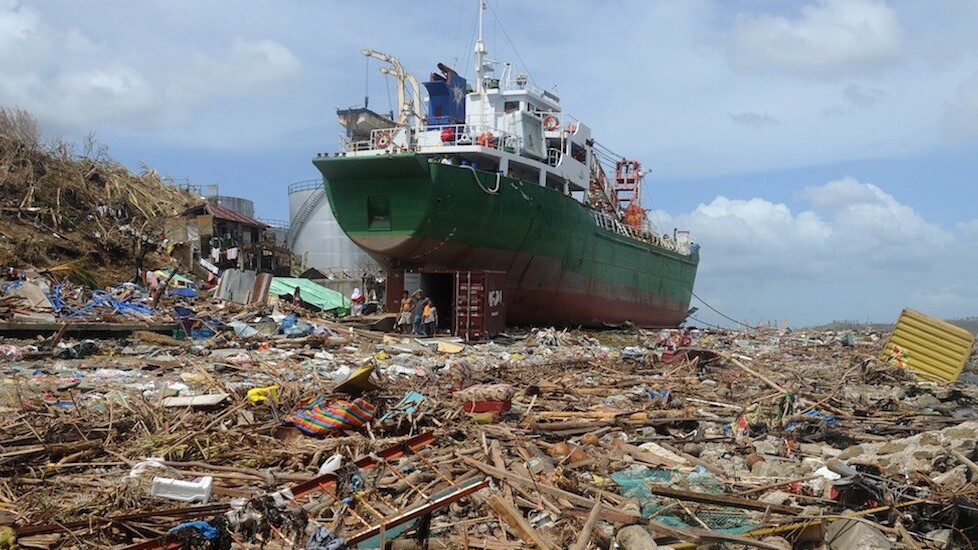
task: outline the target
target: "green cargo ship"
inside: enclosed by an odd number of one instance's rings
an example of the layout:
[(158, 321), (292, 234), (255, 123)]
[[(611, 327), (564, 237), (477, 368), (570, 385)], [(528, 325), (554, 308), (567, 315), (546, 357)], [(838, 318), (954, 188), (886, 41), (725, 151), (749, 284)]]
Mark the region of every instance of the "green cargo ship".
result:
[(396, 76), (401, 107), (397, 117), (383, 117), (364, 108), (337, 112), (349, 136), (341, 152), (313, 160), (323, 175), (328, 200), (338, 223), (354, 242), (390, 270), (490, 270), (505, 272), (506, 323), (520, 325), (602, 326), (630, 322), (643, 327), (675, 327), (687, 318), (700, 250), (685, 231), (663, 236), (650, 223), (640, 205), (643, 170), (636, 160), (607, 161), (605, 150), (592, 139), (589, 126), (562, 112), (556, 95), (533, 86), (523, 74), (513, 75), (508, 64), (500, 79), (491, 78), (481, 34), (476, 46), (477, 76), (473, 87), (445, 64), (424, 84), (428, 97), (423, 103), (417, 81), (403, 70), (395, 58), (367, 49), (364, 53), (391, 63), (384, 71)]

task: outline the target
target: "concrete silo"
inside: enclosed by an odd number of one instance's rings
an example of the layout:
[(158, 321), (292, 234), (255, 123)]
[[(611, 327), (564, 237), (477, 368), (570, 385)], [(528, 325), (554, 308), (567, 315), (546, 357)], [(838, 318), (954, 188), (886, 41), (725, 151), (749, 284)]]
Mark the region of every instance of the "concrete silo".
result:
[(286, 237), (286, 243), (305, 267), (315, 268), (323, 272), (378, 271), (379, 265), (351, 241), (338, 224), (329, 205), (322, 180), (308, 180), (295, 183), (289, 186), (289, 230)]

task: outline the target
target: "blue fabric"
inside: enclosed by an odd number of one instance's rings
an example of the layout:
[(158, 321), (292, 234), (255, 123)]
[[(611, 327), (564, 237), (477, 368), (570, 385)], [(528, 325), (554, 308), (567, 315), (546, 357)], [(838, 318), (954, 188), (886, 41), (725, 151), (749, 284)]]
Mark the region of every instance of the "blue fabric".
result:
[(183, 287), (177, 287), (179, 288), (174, 288), (168, 291), (168, 296), (192, 297), (196, 297), (197, 293), (195, 289), (191, 288)]
[(191, 528), (198, 530), (206, 539), (211, 540), (217, 537), (218, 533), (217, 529), (206, 522), (200, 521), (188, 522), (182, 523), (168, 530), (168, 532), (173, 532), (184, 529)]

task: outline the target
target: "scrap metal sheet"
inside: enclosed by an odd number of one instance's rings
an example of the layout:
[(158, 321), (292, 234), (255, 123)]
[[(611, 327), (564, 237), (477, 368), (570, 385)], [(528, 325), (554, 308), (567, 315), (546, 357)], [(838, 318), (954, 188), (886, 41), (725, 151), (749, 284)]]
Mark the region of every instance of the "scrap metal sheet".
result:
[(952, 382), (956, 380), (965, 366), (975, 342), (975, 335), (960, 327), (910, 309), (904, 309), (889, 339), (881, 352), (881, 359), (910, 369), (926, 380), (938, 382)]

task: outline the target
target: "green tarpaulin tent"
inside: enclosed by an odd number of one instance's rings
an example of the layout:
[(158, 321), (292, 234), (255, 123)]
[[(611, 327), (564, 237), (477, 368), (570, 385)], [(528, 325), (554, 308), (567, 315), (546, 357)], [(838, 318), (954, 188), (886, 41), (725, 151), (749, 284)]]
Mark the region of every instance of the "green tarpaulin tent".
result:
[[(177, 273), (170, 281), (170, 286), (185, 286), (193, 288), (194, 286), (194, 281)], [(169, 277), (172, 272), (172, 268), (161, 268), (163, 269), (156, 270), (156, 272), (161, 281), (165, 281)]]
[(307, 279), (287, 277), (273, 277), (268, 293), (277, 295), (285, 299), (290, 299), (296, 287), (300, 288), (300, 296), (303, 301), (324, 311), (340, 309), (344, 313), (350, 309), (350, 299), (339, 292), (325, 287)]

